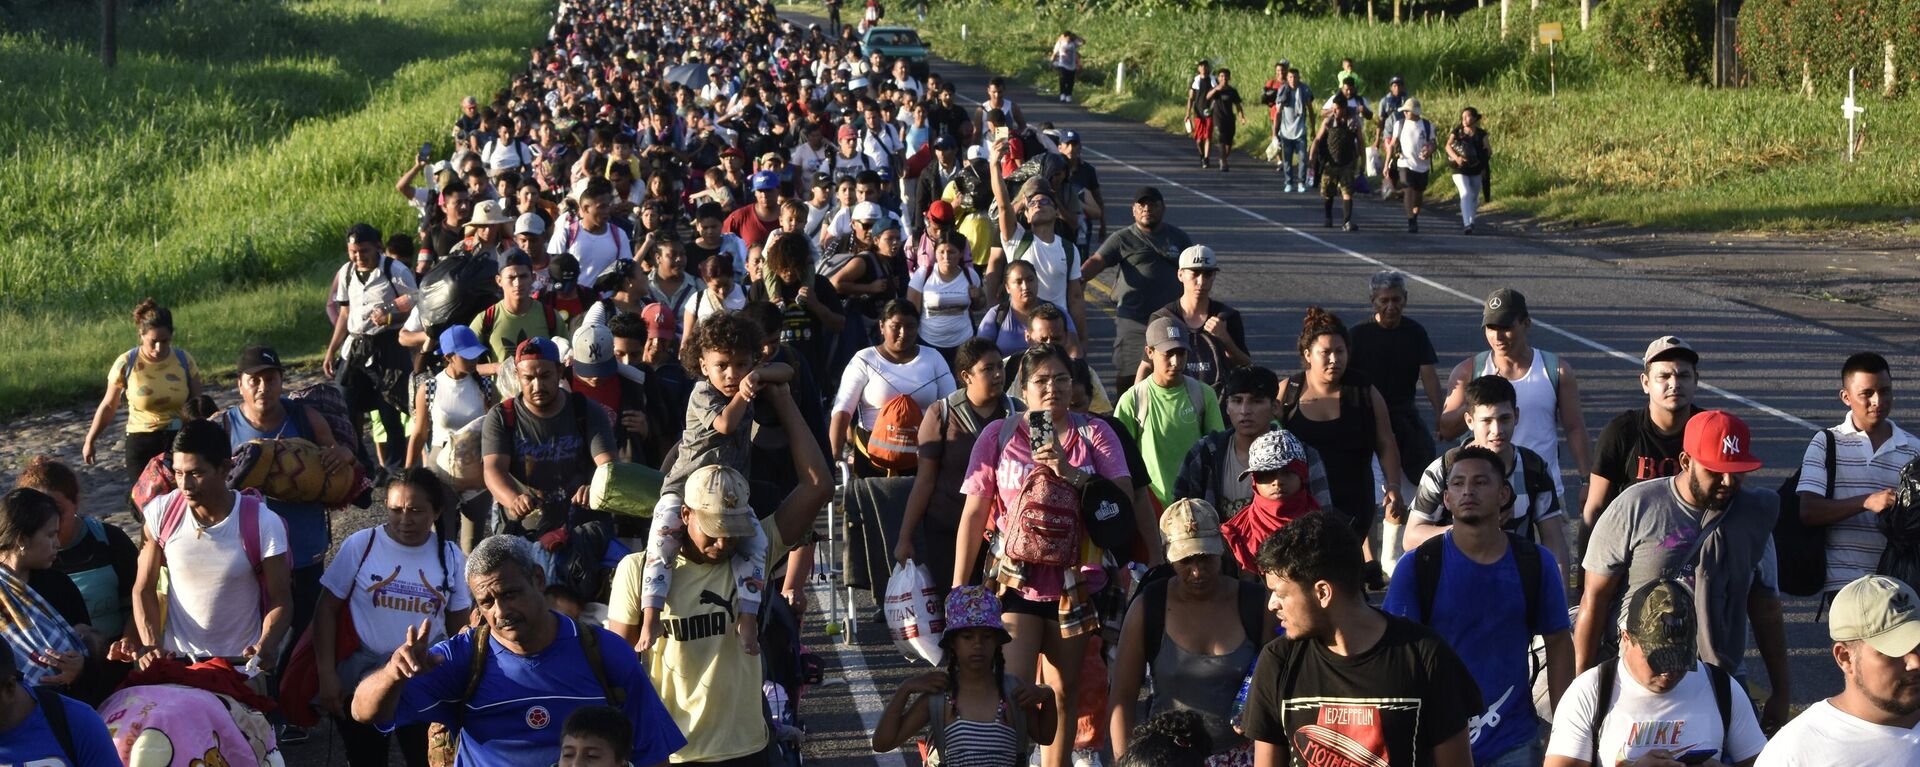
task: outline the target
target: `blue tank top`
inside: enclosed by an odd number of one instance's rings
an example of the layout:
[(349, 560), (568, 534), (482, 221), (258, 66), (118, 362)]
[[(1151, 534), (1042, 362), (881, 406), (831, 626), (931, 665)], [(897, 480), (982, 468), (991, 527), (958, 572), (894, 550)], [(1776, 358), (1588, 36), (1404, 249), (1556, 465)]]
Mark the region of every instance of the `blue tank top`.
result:
[[(330, 545), (330, 533), (324, 509), (320, 504), (295, 502), (274, 498), (266, 498), (266, 507), (281, 516), (287, 527), (290, 551), (289, 564), (293, 568), (324, 565), (324, 557)], [(278, 428), (268, 431), (257, 429), (245, 419), (239, 406), (230, 407), (224, 415), (232, 449), (237, 451), (239, 447), (255, 439), (272, 439), (295, 438), (315, 440), (307, 419), (305, 406), (282, 397), (281, 403), (286, 416)]]

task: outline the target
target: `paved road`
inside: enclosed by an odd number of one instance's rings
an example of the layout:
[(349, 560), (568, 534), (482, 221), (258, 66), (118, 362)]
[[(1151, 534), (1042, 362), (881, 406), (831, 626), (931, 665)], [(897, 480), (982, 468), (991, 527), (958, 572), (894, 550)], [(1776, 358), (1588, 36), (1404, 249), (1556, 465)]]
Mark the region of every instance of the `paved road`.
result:
[[(1423, 234), (1407, 235), (1398, 205), (1367, 201), (1356, 204), (1357, 234), (1322, 229), (1318, 198), (1278, 193), (1277, 177), (1251, 158), (1240, 158), (1233, 173), (1199, 170), (1189, 141), (1133, 122), (1091, 113), (1019, 86), (1011, 93), (1029, 120), (1078, 130), (1122, 224), (1132, 188), (1156, 184), (1167, 197), (1168, 219), (1217, 251), (1224, 266), (1214, 296), (1243, 311), (1255, 360), (1282, 372), (1299, 369), (1294, 347), (1302, 313), (1309, 304), (1327, 307), (1352, 323), (1366, 319), (1367, 277), (1384, 268), (1400, 269), (1414, 278), (1408, 314), (1427, 326), (1445, 367), (1484, 347), (1479, 320), (1479, 298), (1503, 284), (1524, 291), (1537, 321), (1534, 343), (1563, 355), (1579, 372), (1582, 400), (1593, 437), (1613, 414), (1645, 403), (1637, 382), (1639, 350), (1654, 336), (1680, 334), (1704, 353), (1702, 406), (1730, 408), (1748, 420), (1767, 466), (1748, 481), (1772, 489), (1791, 471), (1815, 426), (1836, 423), (1844, 412), (1837, 400), (1837, 370), (1845, 354), (1862, 349), (1884, 350), (1898, 370), (1914, 370), (1915, 356), (1790, 315), (1713, 296), (1714, 284), (1673, 276), (1646, 276), (1607, 260), (1572, 255), (1484, 224), (1473, 237), (1458, 235), (1457, 211), (1450, 207), (1423, 215)], [(804, 705), (811, 736), (807, 757), (825, 765), (902, 764), (900, 755), (871, 755), (865, 744), (887, 695), (906, 677), (927, 667), (909, 667), (893, 650), (863, 597), (865, 620), (847, 643), (825, 638), (817, 610), (808, 627), (836, 682), (810, 691)], [(1824, 626), (1813, 623), (1814, 601), (1801, 599), (1787, 603), (1795, 702), (1805, 704), (1837, 692), (1842, 681), (1827, 654)], [(938, 61), (934, 69), (956, 81), (963, 96), (983, 96), (987, 73)], [(1105, 367), (1112, 329), (1109, 302), (1093, 320), (1094, 360)], [(1749, 662), (1757, 681), (1766, 678), (1755, 655)], [(1102, 302), (1090, 293), (1090, 312)]]

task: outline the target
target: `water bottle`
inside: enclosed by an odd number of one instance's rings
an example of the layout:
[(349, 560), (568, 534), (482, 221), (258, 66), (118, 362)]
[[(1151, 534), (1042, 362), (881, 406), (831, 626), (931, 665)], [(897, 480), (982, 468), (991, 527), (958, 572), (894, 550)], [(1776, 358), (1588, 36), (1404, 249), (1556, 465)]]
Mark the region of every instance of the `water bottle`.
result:
[(1253, 677), (1257, 659), (1254, 664), (1250, 664), (1232, 705), (1229, 722), (1234, 731), (1244, 736), (1243, 714)]

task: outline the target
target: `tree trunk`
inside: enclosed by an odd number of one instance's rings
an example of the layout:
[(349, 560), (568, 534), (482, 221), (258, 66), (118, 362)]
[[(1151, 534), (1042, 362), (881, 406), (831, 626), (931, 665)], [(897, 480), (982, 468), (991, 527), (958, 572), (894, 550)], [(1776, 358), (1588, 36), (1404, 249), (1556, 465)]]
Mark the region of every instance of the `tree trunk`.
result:
[(118, 0), (101, 0), (100, 58), (105, 68), (111, 69), (117, 66), (117, 34)]

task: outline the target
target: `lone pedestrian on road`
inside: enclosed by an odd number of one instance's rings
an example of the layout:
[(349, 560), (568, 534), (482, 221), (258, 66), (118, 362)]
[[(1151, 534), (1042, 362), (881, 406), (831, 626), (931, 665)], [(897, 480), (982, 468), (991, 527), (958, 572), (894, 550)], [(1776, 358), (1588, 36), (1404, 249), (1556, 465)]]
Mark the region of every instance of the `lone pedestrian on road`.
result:
[(1069, 30), (1062, 30), (1052, 49), (1051, 62), (1058, 76), (1059, 102), (1064, 103), (1071, 103), (1074, 86), (1080, 64), (1080, 49), (1086, 41)]
[(1343, 203), (1343, 230), (1350, 232), (1358, 230), (1352, 220), (1352, 199), (1355, 189), (1355, 179), (1361, 153), (1361, 137), (1352, 120), (1352, 105), (1337, 98), (1323, 118), (1315, 137), (1309, 161), (1319, 182), (1324, 204), (1324, 227), (1332, 227), (1333, 199), (1337, 193)]
[[(1234, 142), (1238, 121), (1245, 118), (1242, 97), (1231, 84), (1231, 70), (1221, 67), (1216, 77), (1216, 84), (1207, 94), (1209, 110), (1213, 115), (1212, 125), (1211, 146), (1218, 148), (1221, 172), (1229, 171), (1229, 159)], [(1203, 148), (1203, 163), (1208, 151)]]
[(1398, 157), (1393, 167), (1389, 169), (1403, 194), (1409, 233), (1418, 233), (1418, 218), (1428, 180), (1434, 146), (1434, 126), (1421, 116), (1421, 104), (1417, 98), (1409, 98), (1400, 108), (1401, 118), (1395, 122), (1393, 131), (1386, 139), (1389, 157)]
[(1284, 175), (1284, 191), (1288, 193), (1308, 191), (1307, 168), (1308, 123), (1311, 118), (1314, 97), (1311, 88), (1301, 81), (1299, 70), (1288, 68), (1283, 83), (1276, 93), (1274, 108), (1274, 137), (1278, 144), (1279, 164), (1277, 170)]

